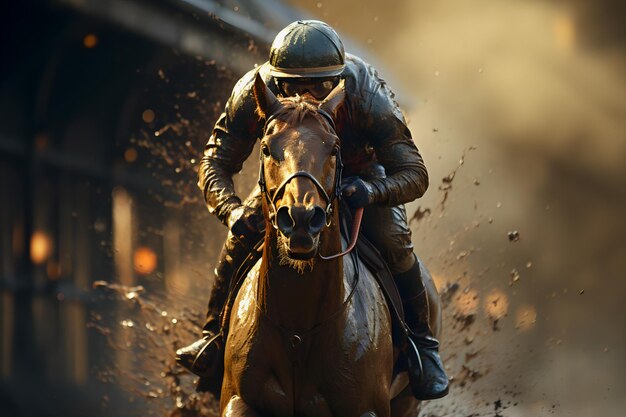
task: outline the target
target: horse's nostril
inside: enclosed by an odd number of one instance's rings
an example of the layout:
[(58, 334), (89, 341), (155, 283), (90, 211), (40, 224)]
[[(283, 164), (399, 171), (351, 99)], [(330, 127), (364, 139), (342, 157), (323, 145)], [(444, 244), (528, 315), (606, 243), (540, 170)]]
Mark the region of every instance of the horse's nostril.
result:
[(276, 214), (276, 225), (277, 227), (283, 235), (287, 236), (291, 234), (295, 226), (295, 222), (290, 213), (289, 207), (284, 206), (279, 208)]
[(318, 233), (322, 230), (326, 223), (326, 213), (320, 206), (316, 206), (312, 209), (313, 213), (309, 221), (309, 231), (312, 235)]
[(288, 237), (297, 230), (301, 230), (309, 234), (314, 235), (320, 232), (326, 224), (326, 213), (321, 207), (317, 206), (311, 208), (307, 208), (302, 205), (294, 205), (292, 206), (284, 206), (279, 208), (276, 214), (276, 226), (282, 234)]

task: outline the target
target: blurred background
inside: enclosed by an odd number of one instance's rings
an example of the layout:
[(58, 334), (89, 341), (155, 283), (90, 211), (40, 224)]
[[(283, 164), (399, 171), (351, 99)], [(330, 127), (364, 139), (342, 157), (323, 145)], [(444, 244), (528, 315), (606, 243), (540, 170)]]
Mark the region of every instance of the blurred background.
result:
[[(195, 183), (197, 165), (203, 146), (237, 78), (266, 59), (269, 44), (278, 30), (297, 18), (320, 18), (339, 30), (348, 49), (374, 64), (395, 91), (430, 172), (431, 186), (425, 197), (408, 205), (416, 250), (433, 273), (445, 303), (444, 358), (453, 381), (450, 396), (425, 405), (423, 416), (626, 416), (626, 219), (626, 49), (625, 4), (616, 0), (397, 1), (161, 0), (44, 0), (5, 2), (1, 6), (0, 116), (0, 414), (4, 416), (216, 416), (215, 402), (193, 392), (193, 378), (173, 366), (173, 350), (195, 339), (209, 294), (213, 266), (226, 231), (207, 211)], [(254, 157), (235, 179), (243, 196), (257, 179)]]

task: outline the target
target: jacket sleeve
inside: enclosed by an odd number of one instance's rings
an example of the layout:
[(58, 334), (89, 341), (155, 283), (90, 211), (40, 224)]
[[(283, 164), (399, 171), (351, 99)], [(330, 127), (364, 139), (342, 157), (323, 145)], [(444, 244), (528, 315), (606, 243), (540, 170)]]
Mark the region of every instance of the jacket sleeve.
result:
[(235, 86), (222, 114), (219, 118), (207, 143), (201, 161), (198, 173), (198, 185), (204, 195), (209, 212), (216, 215), (226, 225), (231, 211), (241, 204), (241, 199), (236, 195), (232, 176), (240, 171), (244, 162), (250, 154), (262, 128), (255, 112), (256, 108), (252, 87), (256, 70), (252, 70), (239, 80)]
[(362, 97), (370, 99), (363, 100), (364, 117), (360, 118), (362, 133), (369, 141), (374, 149), (377, 158), (386, 170), (386, 177), (369, 181), (374, 187), (375, 195), (375, 203), (387, 206), (395, 206), (412, 201), (422, 196), (428, 188), (429, 181), (427, 170), (400, 109), (394, 98), (394, 94), (383, 80), (379, 78), (375, 70), (369, 66), (367, 73), (369, 79), (364, 87), (367, 92)]

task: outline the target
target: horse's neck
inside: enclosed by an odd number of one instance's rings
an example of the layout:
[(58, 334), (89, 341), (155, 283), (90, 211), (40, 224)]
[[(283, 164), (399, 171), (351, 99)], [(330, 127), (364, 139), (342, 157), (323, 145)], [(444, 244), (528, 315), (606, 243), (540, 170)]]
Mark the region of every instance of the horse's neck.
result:
[[(315, 259), (312, 270), (308, 269), (301, 274), (290, 266), (280, 265), (277, 247), (276, 231), (272, 229), (268, 233), (261, 268), (261, 277), (257, 302), (260, 308), (264, 311), (278, 324), (288, 329), (297, 330), (305, 330), (319, 323), (339, 309), (344, 302), (345, 292), (343, 276), (343, 262), (341, 258), (329, 260)], [(333, 253), (338, 253), (341, 249), (341, 239), (338, 227), (334, 226), (325, 230), (320, 238), (320, 253), (327, 255)]]

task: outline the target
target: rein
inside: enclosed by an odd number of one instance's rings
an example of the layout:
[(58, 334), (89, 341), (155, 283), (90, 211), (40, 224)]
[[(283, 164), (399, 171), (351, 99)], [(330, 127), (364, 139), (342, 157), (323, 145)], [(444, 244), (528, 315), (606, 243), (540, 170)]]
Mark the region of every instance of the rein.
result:
[(354, 216), (351, 237), (350, 242), (347, 248), (343, 251), (339, 253), (332, 255), (326, 256), (319, 254), (318, 255), (321, 259), (326, 260), (330, 260), (336, 258), (341, 257), (347, 254), (353, 250), (357, 242), (359, 232), (363, 214), (364, 208), (361, 207), (356, 209)]

